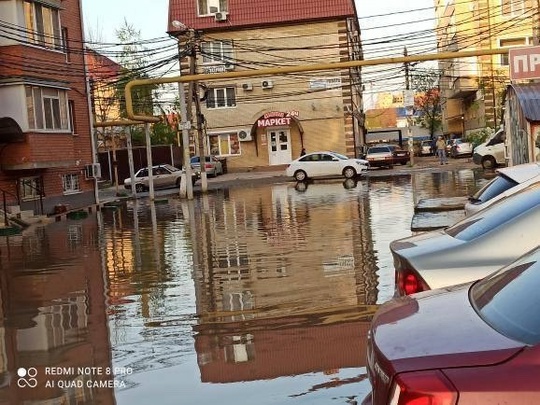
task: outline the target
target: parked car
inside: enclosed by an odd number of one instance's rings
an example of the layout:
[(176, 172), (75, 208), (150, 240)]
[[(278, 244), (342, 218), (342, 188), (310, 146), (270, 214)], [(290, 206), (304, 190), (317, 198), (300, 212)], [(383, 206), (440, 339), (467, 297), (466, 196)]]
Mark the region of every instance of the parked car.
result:
[(378, 144), (368, 148), (365, 159), (369, 162), (370, 167), (388, 167), (392, 168), (394, 164), (399, 164), (406, 165), (410, 160), (410, 155), (409, 151), (402, 149), (395, 145), (382, 144)]
[(496, 171), (497, 175), (489, 182), (481, 188), (474, 194), (470, 197), (464, 208), (466, 215), (470, 215), (516, 192), (529, 186), (529, 185), (540, 181), (540, 163), (528, 163), (510, 167), (497, 169)]
[(420, 155), (423, 156), (429, 156), (433, 155), (432, 146), (433, 146), (433, 142), (430, 140), (422, 140), (420, 146)]
[(540, 404), (540, 386), (537, 372), (540, 355), (540, 294), (540, 248), (537, 248), (509, 265), (477, 282), (391, 300), (380, 307), (374, 317), (368, 334), (367, 357), (367, 372), (373, 389), (364, 400), (362, 405), (439, 404), (449, 405)]
[[(152, 167), (152, 173), (154, 188), (166, 188), (179, 187), (183, 170), (180, 169), (168, 164), (160, 164)], [(150, 180), (147, 166), (138, 170), (135, 174), (135, 188), (137, 192), (143, 192), (149, 190), (149, 182)], [(127, 189), (131, 189), (131, 178), (124, 179), (124, 187)], [(195, 184), (198, 178), (198, 172), (192, 172), (192, 184)]]
[(311, 178), (332, 177), (337, 177), (354, 178), (366, 172), (368, 168), (368, 162), (362, 159), (350, 158), (342, 154), (330, 151), (319, 151), (306, 154), (297, 159), (292, 161), (288, 166), (286, 170), (286, 175), (292, 177), (298, 181), (304, 181)]
[(473, 152), (473, 148), (472, 143), (463, 140), (463, 139), (458, 138), (451, 140), (450, 153), (449, 153), (452, 158), (456, 158), (466, 156), (472, 156)]
[(394, 259), (395, 277), (395, 295), (399, 296), (476, 280), (511, 262), (529, 250), (540, 244), (540, 233), (537, 228), (540, 221), (540, 183), (536, 183), (464, 219), (445, 229), (422, 233), (391, 242), (390, 249)]
[[(214, 156), (205, 156), (205, 170), (208, 176), (212, 177), (216, 177), (224, 173), (223, 168), (223, 164), (219, 159)], [(195, 156), (191, 158), (191, 165), (194, 170), (199, 172), (201, 171), (200, 160), (200, 156)]]
[(506, 165), (505, 140), (506, 137), (504, 129), (501, 128), (495, 133), (485, 142), (474, 148), (473, 153), (473, 162), (478, 165), (480, 165), (485, 169), (493, 169), (498, 165)]

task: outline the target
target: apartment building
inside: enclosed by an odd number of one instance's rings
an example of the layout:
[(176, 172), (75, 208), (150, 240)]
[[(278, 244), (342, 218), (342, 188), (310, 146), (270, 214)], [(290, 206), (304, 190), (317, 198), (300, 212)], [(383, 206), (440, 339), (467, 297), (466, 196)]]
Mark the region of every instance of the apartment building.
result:
[[(506, 48), (531, 45), (533, 41), (533, 27), (537, 24), (538, 4), (531, 0), (474, 0), (468, 1), (434, 0), (437, 19), (438, 52), (451, 52)], [(439, 61), (442, 77), (440, 83), (442, 99), (444, 132), (464, 135), (475, 130), (488, 127), (494, 129), (501, 125), (503, 117), (502, 111), (504, 92), (509, 80), (507, 55), (486, 55)]]
[[(226, 158), (229, 170), (239, 170), (251, 167), (286, 164), (299, 156), (302, 149), (309, 151), (330, 149), (352, 156), (357, 155), (365, 141), (360, 68), (353, 68), (283, 75), (274, 74), (263, 77), (240, 78), (199, 82), (200, 111), (204, 117), (203, 136), (192, 136), (196, 152), (198, 141), (202, 142), (206, 153)], [(360, 32), (354, 0), (308, 0), (304, 2), (289, 0), (250, 2), (235, 0), (170, 0), (168, 33), (179, 39), (182, 74), (193, 72), (201, 73), (236, 72), (300, 65), (327, 63), (362, 59)], [(192, 58), (196, 63), (189, 65)]]
[(86, 90), (81, 9), (80, 0), (1, 0), (0, 5), (0, 181), (1, 197), (12, 212), (23, 211), (32, 211), (36, 214), (51, 214), (60, 206), (64, 209), (75, 209), (95, 203), (95, 185), (88, 99)]

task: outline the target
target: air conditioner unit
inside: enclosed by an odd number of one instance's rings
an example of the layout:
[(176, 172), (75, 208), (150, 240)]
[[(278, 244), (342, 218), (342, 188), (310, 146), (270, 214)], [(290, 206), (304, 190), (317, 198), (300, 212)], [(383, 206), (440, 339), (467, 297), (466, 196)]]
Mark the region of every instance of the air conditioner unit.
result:
[(253, 90), (253, 86), (252, 83), (243, 83), (242, 85), (242, 89), (245, 91), (249, 91)]
[(215, 16), (215, 21), (226, 21), (228, 16), (228, 12), (217, 12), (213, 15)]
[(85, 165), (85, 178), (88, 179), (92, 179), (96, 178), (97, 179), (101, 178), (101, 168), (100, 163), (93, 163), (95, 164), (91, 164)]
[(238, 130), (238, 137), (240, 141), (252, 141), (251, 129), (242, 129), (240, 130)]
[(266, 80), (262, 81), (261, 85), (263, 89), (269, 89), (273, 88), (273, 82), (270, 80)]

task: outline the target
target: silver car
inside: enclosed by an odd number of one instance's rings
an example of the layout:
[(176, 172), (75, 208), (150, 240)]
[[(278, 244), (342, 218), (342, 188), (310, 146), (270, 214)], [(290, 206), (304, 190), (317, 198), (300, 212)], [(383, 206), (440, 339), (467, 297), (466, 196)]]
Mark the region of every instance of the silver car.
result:
[(465, 205), (465, 211), (466, 215), (470, 215), (518, 191), (527, 187), (532, 184), (540, 181), (540, 163), (527, 163), (496, 170), (497, 176), (481, 188), (469, 198), (469, 200)]
[(389, 246), (394, 259), (395, 277), (395, 295), (400, 296), (477, 280), (510, 263), (528, 251), (540, 245), (540, 232), (538, 228), (540, 221), (540, 183), (536, 183), (472, 215), (443, 230), (432, 231), (393, 241)]
[[(209, 177), (216, 177), (224, 173), (223, 165), (221, 161), (214, 156), (205, 156), (205, 171)], [(200, 158), (199, 156), (195, 156), (191, 158), (191, 165), (194, 171), (201, 172)]]
[[(171, 188), (180, 186), (182, 170), (168, 164), (162, 164), (160, 165), (156, 165), (152, 167), (152, 180), (155, 188)], [(134, 176), (135, 178), (135, 190), (138, 192), (143, 192), (149, 190), (150, 179), (148, 169), (147, 167), (143, 167), (136, 172)], [(124, 187), (127, 189), (132, 189), (131, 178), (124, 179)], [(192, 184), (194, 185), (198, 178), (198, 174), (194, 171), (192, 174)]]

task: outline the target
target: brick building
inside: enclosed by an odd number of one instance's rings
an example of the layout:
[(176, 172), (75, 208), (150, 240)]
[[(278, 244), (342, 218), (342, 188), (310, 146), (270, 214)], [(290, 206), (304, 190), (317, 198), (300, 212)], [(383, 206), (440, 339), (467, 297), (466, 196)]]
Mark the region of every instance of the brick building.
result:
[(91, 175), (93, 157), (88, 101), (85, 78), (81, 8), (80, 0), (1, 0), (0, 5), (0, 18), (3, 22), (3, 30), (0, 36), (0, 122), (0, 189), (9, 208), (13, 210), (30, 210), (40, 214), (50, 214), (58, 204), (74, 209), (95, 203), (95, 182)]
[[(205, 119), (206, 129), (202, 138), (205, 152), (227, 158), (227, 168), (240, 170), (247, 167), (285, 164), (298, 157), (303, 147), (308, 151), (330, 149), (352, 156), (357, 155), (365, 141), (364, 136), (360, 68), (352, 68), (295, 74), (201, 82), (198, 90), (203, 99), (200, 109)], [(168, 34), (179, 38), (180, 44), (182, 75), (189, 72), (206, 73), (238, 71), (287, 66), (337, 62), (362, 59), (359, 25), (354, 0), (310, 0), (303, 2), (288, 0), (253, 2), (234, 0), (170, 0)], [(191, 59), (190, 49), (195, 49), (196, 57)], [(195, 68), (191, 65), (189, 59), (196, 60)], [(197, 143), (198, 137), (194, 136), (193, 141)]]

